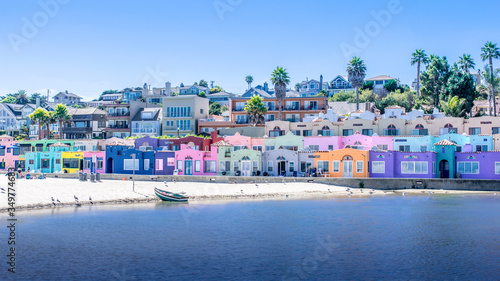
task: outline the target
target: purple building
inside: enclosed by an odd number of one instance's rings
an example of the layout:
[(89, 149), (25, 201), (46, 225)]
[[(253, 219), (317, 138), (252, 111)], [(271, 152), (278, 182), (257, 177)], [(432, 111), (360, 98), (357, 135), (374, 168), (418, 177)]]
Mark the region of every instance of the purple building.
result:
[(369, 176), (373, 178), (436, 178), (436, 152), (411, 152), (389, 151), (370, 151)]
[(487, 152), (455, 152), (456, 164), (456, 170), (459, 175), (464, 179), (500, 179), (500, 152), (494, 151)]
[(135, 139), (135, 149), (143, 151), (147, 151), (149, 150), (156, 151), (159, 145), (159, 140), (156, 138), (154, 138), (147, 136), (144, 137)]
[(173, 175), (173, 172), (175, 168), (175, 152), (171, 151), (157, 151), (155, 154), (155, 175)]

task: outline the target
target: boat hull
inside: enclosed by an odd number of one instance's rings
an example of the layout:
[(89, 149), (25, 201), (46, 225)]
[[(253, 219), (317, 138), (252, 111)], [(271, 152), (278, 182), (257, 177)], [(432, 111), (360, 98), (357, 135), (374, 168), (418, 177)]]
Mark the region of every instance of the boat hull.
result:
[(155, 188), (155, 193), (160, 199), (164, 201), (175, 202), (187, 202), (189, 198), (190, 197), (185, 196), (181, 196), (181, 195), (165, 191)]

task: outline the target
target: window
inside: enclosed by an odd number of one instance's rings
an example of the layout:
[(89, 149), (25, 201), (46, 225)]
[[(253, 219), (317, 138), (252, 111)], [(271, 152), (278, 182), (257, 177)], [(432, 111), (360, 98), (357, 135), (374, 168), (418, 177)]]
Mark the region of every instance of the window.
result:
[[(216, 161), (205, 161), (205, 172), (208, 173), (215, 173), (216, 171)], [(199, 161), (198, 159), (197, 161)]]
[(406, 161), (402, 161), (401, 164), (401, 173), (404, 174), (427, 174), (428, 172), (428, 163), (423, 161), (415, 162)]
[(319, 145), (309, 145), (309, 148), (314, 151), (319, 151)]
[(239, 162), (240, 161), (236, 160), (234, 161), (233, 162), (233, 170), (235, 171), (239, 171)]
[(50, 160), (48, 159), (41, 159), (41, 168), (49, 168), (50, 166)]
[(253, 172), (257, 172), (258, 168), (258, 161), (252, 161), (252, 170)]
[(343, 129), (343, 136), (348, 136), (353, 135), (353, 129)]
[(373, 161), (372, 164), (372, 173), (385, 173), (385, 162), (383, 161)]
[(299, 136), (301, 135), (301, 131), (299, 130), (293, 130), (291, 131), (294, 135)]
[(301, 164), (301, 172), (305, 173), (306, 172), (310, 170), (312, 165), (312, 164), (313, 163), (309, 162), (302, 161)]
[(273, 146), (267, 146), (265, 147), (266, 151), (273, 150), (276, 148)]
[(384, 129), (384, 135), (387, 136), (395, 136), (399, 135), (399, 129), (396, 129), (395, 125), (392, 124), (388, 126), (387, 129)]
[(149, 170), (150, 166), (150, 159), (144, 159), (144, 163), (143, 161), (144, 166), (144, 170)]
[(495, 162), (495, 174), (500, 174), (500, 162)]
[(97, 169), (103, 169), (103, 158), (99, 157), (101, 158), (97, 158)]
[(373, 135), (373, 129), (362, 129), (362, 135), (371, 136)]
[(91, 161), (90, 159), (88, 160), (84, 160), (84, 169), (90, 169), (91, 167)]
[(432, 173), (435, 174), (436, 172), (436, 162), (433, 161), (432, 164)]
[(253, 146), (252, 149), (256, 151), (262, 151), (262, 146)]
[(0, 156), (5, 156), (5, 149), (0, 149)]
[(386, 150), (387, 152), (388, 148), (388, 145), (380, 144), (376, 146), (378, 147), (377, 148), (381, 150)]
[(492, 134), (500, 134), (500, 127), (493, 127), (492, 130)]
[(427, 150), (427, 146), (425, 145), (421, 145), (420, 148), (420, 152), (426, 152)]
[(303, 130), (303, 136), (312, 136), (312, 130)]
[(339, 168), (340, 166), (340, 161), (332, 161), (332, 163), (333, 173), (337, 173), (341, 170)]
[(61, 159), (56, 159), (55, 163), (59, 165), (61, 164)]
[(273, 163), (272, 161), (268, 161), (267, 164), (267, 170), (268, 172), (272, 172), (273, 170)]
[(481, 134), (481, 128), (469, 128), (469, 135), (477, 135)]
[(163, 170), (163, 159), (156, 159), (156, 170)]
[[(479, 174), (479, 162), (458, 162), (458, 172), (461, 174)], [(495, 171), (497, 166), (495, 162)]]
[(13, 150), (13, 154), (14, 156), (19, 155), (20, 155), (20, 148), (14, 148)]
[(359, 173), (363, 173), (363, 162), (365, 161), (356, 161), (356, 172)]
[(476, 152), (487, 151), (488, 151), (488, 146), (486, 145), (476, 145)]
[[(124, 170), (139, 170), (139, 159), (124, 159)], [(64, 160), (66, 160), (65, 158)]]
[(404, 152), (409, 152), (410, 150), (410, 145), (400, 145), (399, 147), (399, 151)]
[(295, 171), (294, 162), (290, 161), (289, 164), (289, 170), (290, 172), (294, 172)]
[(200, 172), (201, 170), (201, 161), (199, 160), (195, 160), (194, 171), (196, 172)]
[(182, 170), (182, 160), (177, 160), (177, 168), (178, 170)]
[(329, 172), (329, 161), (317, 161), (317, 167), (319, 172)]
[(332, 145), (328, 145), (328, 150), (330, 151), (334, 150), (334, 146)]

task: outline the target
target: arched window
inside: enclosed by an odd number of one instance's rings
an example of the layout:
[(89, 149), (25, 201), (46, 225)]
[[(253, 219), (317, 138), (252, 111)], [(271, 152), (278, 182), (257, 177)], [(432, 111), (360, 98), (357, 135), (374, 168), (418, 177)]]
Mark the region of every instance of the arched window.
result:
[(357, 141), (353, 144), (356, 145), (361, 145), (363, 144), (359, 141)]
[(276, 126), (272, 129), (274, 130), (279, 131), (281, 130), (280, 127)]
[(247, 156), (245, 156), (241, 159), (244, 161), (246, 160), (250, 160), (251, 159)]
[(190, 156), (188, 156), (184, 159), (187, 160), (192, 160), (192, 157)]
[(415, 128), (416, 129), (424, 129), (424, 126), (422, 124), (418, 124)]
[(144, 146), (149, 146), (149, 143), (148, 142), (144, 142), (143, 145)]
[(331, 129), (327, 126), (323, 126), (322, 130), (328, 130)]
[(277, 160), (280, 161), (285, 161), (286, 160), (285, 157), (281, 156), (277, 157)]
[(453, 128), (453, 125), (449, 123), (448, 123), (443, 127), (446, 128)]
[(343, 157), (342, 160), (345, 161), (351, 161), (354, 159), (350, 156), (347, 155)]
[(392, 124), (388, 126), (387, 129), (396, 129), (395, 125)]

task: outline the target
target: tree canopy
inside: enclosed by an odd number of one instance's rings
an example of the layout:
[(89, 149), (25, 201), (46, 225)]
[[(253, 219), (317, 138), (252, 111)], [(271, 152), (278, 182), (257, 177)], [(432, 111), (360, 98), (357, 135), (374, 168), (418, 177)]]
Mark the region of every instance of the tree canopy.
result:
[(210, 104), (209, 110), (209, 114), (212, 115), (221, 115), (222, 111), (222, 107), (220, 103), (214, 102)]
[(249, 117), (249, 121), (255, 126), (258, 124), (264, 124), (265, 122), (265, 115), (267, 112), (267, 108), (264, 104), (263, 100), (259, 95), (255, 95), (250, 98), (250, 99), (245, 106), (244, 109)]

